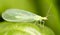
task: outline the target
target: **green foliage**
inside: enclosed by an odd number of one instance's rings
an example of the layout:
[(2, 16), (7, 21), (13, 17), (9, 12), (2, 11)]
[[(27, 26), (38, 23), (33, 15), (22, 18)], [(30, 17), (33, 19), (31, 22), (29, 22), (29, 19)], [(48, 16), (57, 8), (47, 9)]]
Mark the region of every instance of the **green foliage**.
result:
[(10, 22), (4, 22), (0, 23), (0, 35), (35, 35), (33, 34), (38, 35), (55, 35), (53, 31), (49, 28), (45, 26), (43, 29), (42, 25), (39, 27), (33, 23), (22, 23), (24, 22), (20, 23), (16, 23), (12, 22), (14, 23)]
[[(51, 7), (50, 14), (51, 16), (48, 17), (48, 20), (45, 25), (48, 27), (49, 27), (54, 31), (56, 35), (60, 35), (60, 24), (59, 20), (60, 22), (59, 18), (60, 14), (59, 15), (60, 11), (59, 13), (58, 8), (59, 8), (57, 4), (56, 5), (57, 0), (0, 0), (0, 21), (4, 20), (1, 18), (2, 11), (3, 12), (7, 9), (12, 8), (16, 8), (26, 10), (30, 11), (42, 16), (46, 16), (46, 14), (51, 4), (52, 4), (52, 9)], [(4, 25), (5, 24), (2, 24), (2, 28)], [(3, 23), (5, 23), (4, 21)], [(48, 15), (49, 15), (49, 14), (48, 13)]]

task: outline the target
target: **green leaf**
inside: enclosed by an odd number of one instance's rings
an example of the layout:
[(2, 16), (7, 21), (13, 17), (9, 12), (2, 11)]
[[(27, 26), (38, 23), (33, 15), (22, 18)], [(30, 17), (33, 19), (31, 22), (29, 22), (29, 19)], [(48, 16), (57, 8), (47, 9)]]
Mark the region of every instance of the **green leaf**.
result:
[[(1, 23), (0, 24), (0, 35), (35, 35), (33, 34), (38, 35), (54, 35), (54, 32), (49, 28), (45, 26), (43, 29), (41, 25), (41, 27), (39, 27), (33, 23), (17, 23), (7, 22), (3, 22)], [(44, 31), (43, 32), (43, 30), (44, 30)]]

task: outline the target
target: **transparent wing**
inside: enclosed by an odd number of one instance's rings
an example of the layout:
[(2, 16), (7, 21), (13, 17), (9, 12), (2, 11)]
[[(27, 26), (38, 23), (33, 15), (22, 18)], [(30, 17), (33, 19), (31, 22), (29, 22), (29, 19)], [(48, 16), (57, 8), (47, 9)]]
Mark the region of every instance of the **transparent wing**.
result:
[(2, 15), (2, 18), (7, 21), (16, 22), (30, 22), (35, 20), (35, 16), (39, 16), (35, 14), (24, 10), (14, 9), (10, 9), (6, 10)]

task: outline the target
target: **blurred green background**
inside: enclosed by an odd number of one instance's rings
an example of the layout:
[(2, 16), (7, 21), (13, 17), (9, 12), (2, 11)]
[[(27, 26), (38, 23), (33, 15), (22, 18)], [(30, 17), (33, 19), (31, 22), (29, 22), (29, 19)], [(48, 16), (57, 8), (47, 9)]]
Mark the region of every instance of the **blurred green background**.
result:
[[(30, 11), (31, 12), (35, 13), (41, 16), (45, 17), (47, 13), (50, 6), (51, 5), (52, 5), (49, 15), (52, 15), (48, 17), (48, 21), (46, 21), (45, 25), (52, 29), (55, 33), (56, 35), (60, 35), (60, 3), (59, 5), (60, 1), (58, 0), (0, 0), (0, 15), (1, 17), (2, 12), (3, 12), (7, 9), (12, 8), (16, 8)], [(3, 22), (2, 18), (0, 17), (0, 22)]]

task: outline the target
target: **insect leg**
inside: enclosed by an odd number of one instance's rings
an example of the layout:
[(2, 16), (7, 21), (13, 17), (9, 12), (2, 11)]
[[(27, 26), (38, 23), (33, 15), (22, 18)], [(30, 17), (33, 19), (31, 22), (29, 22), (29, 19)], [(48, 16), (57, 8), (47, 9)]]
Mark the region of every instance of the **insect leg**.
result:
[(41, 28), (44, 28), (45, 21), (38, 21), (40, 22), (39, 25)]

